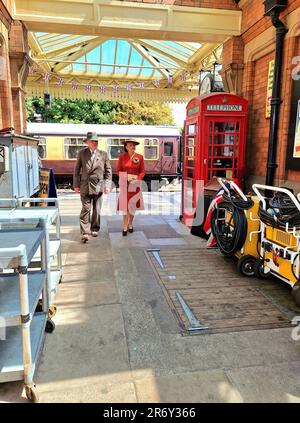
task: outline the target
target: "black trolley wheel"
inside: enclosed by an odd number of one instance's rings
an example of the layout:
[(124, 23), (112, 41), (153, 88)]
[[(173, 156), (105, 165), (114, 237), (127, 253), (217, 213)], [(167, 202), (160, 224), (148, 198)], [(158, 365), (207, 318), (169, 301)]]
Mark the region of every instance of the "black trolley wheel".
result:
[(257, 277), (261, 279), (265, 279), (269, 278), (270, 274), (271, 273), (264, 273), (263, 269), (264, 267), (264, 263), (261, 259), (257, 259), (254, 265), (254, 269), (256, 277)]
[(238, 269), (242, 275), (246, 277), (250, 277), (255, 275), (254, 267), (256, 259), (256, 258), (250, 255), (245, 255), (239, 258), (238, 263), (237, 262)]
[(47, 319), (45, 330), (48, 333), (52, 333), (55, 329), (55, 324), (50, 318), (48, 321)]

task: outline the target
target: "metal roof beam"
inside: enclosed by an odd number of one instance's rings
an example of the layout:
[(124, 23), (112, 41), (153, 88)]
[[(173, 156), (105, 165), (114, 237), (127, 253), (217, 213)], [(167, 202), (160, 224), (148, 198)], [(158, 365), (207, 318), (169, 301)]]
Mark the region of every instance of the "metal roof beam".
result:
[(158, 61), (149, 54), (145, 48), (139, 44), (133, 41), (134, 42), (130, 42), (133, 46), (141, 55), (144, 59), (145, 59), (159, 71), (162, 76), (166, 77), (168, 76), (168, 72), (167, 72), (163, 69), (159, 69), (159, 67), (160, 65)]
[(169, 51), (168, 52), (161, 48), (161, 47), (154, 45), (149, 42), (145, 40), (137, 40), (138, 43), (152, 50), (167, 56), (168, 57), (169, 57), (172, 59), (181, 66), (186, 66), (186, 64), (187, 62), (179, 58), (178, 57), (178, 56)]
[[(84, 56), (102, 43), (106, 41), (106, 38), (98, 37), (97, 38), (90, 41), (82, 48), (77, 51), (76, 51), (67, 58), (68, 61), (75, 61), (79, 59)], [(54, 72), (58, 72), (69, 66), (69, 63), (65, 63), (61, 62), (54, 66), (53, 70)]]
[(45, 57), (51, 58), (56, 56), (57, 57), (60, 55), (66, 54), (66, 56), (69, 52), (73, 52), (73, 50), (80, 47), (81, 46), (88, 45), (86, 44), (98, 37), (90, 37), (92, 38), (83, 41), (83, 40), (70, 44), (66, 46), (62, 46), (42, 53), (41, 57)]

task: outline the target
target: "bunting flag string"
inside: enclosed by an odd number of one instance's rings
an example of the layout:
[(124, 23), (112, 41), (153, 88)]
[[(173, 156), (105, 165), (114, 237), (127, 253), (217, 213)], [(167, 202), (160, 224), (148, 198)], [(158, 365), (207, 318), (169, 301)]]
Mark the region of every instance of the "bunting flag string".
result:
[(49, 72), (45, 72), (43, 75), (43, 76), (44, 81), (49, 81), (51, 78), (51, 74)]
[(101, 85), (100, 84), (99, 89), (100, 94), (105, 94), (106, 92), (106, 86), (105, 85)]
[[(140, 82), (138, 81), (134, 83), (130, 82), (124, 83), (124, 85), (114, 84), (112, 86), (103, 84), (99, 85), (92, 85), (91, 83), (85, 84), (81, 84), (74, 81), (67, 84), (63, 77), (53, 75), (49, 72), (44, 72), (42, 75), (43, 81), (48, 82), (54, 76), (57, 78), (57, 85), (61, 87), (65, 85), (71, 85), (71, 89), (76, 91), (80, 87), (84, 88), (85, 92), (90, 93), (96, 88), (101, 95), (106, 94), (110, 88), (113, 94), (119, 93), (121, 89), (125, 89), (127, 92), (131, 92), (135, 89), (139, 89), (141, 90), (145, 88), (145, 82), (143, 81)], [(162, 86), (161, 83), (165, 79), (156, 79), (152, 82), (156, 88), (160, 88)], [(188, 73), (185, 71), (179, 75), (180, 80), (184, 82), (187, 80)], [(167, 87), (172, 87), (173, 83), (173, 77), (169, 76), (167, 79)], [(34, 63), (29, 70), (30, 74), (35, 73), (38, 69)]]

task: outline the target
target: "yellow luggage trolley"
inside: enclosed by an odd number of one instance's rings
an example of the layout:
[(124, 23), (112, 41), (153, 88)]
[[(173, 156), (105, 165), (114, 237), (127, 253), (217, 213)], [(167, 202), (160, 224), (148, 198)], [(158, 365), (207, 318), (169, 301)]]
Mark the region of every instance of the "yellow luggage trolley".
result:
[[(258, 274), (263, 277), (273, 275), (277, 278), (287, 283), (293, 288), (292, 293), (296, 303), (300, 306), (300, 259), (299, 255), (300, 251), (300, 194), (297, 199), (292, 192), (285, 188), (279, 188), (257, 184), (253, 184), (253, 189), (260, 201), (259, 215), (261, 223), (261, 240), (260, 251), (261, 259), (257, 267)], [(274, 193), (273, 197), (269, 198), (265, 195), (265, 191)]]

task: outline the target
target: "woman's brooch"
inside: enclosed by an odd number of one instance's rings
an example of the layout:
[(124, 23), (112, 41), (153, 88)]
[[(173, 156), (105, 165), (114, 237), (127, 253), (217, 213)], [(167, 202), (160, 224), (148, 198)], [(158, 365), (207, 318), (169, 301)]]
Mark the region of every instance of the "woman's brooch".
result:
[(134, 157), (133, 159), (133, 163), (135, 164), (139, 164), (139, 158), (138, 157)]

